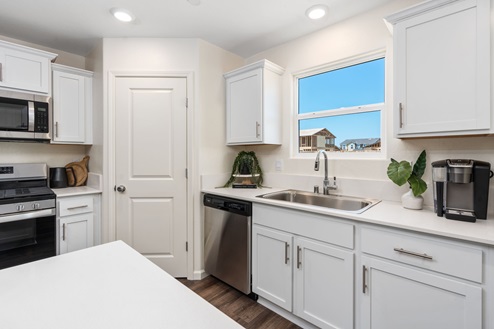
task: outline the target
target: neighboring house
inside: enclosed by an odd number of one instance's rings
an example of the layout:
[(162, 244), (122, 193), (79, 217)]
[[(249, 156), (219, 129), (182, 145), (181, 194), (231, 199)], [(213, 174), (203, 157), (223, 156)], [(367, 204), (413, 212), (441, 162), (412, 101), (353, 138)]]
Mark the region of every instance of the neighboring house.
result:
[(316, 152), (320, 150), (333, 151), (338, 151), (339, 149), (335, 144), (336, 137), (329, 131), (325, 128), (317, 128), (313, 129), (300, 130), (299, 141), (299, 151), (302, 153)]
[(348, 139), (341, 143), (340, 142), (340, 147), (342, 151), (381, 151), (381, 138), (365, 138), (363, 139)]

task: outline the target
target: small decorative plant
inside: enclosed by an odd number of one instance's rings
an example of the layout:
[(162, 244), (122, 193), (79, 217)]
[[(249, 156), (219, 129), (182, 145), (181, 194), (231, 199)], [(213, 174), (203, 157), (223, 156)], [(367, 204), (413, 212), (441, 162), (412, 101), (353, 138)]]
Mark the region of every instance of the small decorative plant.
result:
[(233, 163), (231, 175), (229, 179), (225, 184), (224, 187), (229, 187), (235, 180), (238, 175), (249, 175), (256, 178), (253, 183), (260, 187), (262, 186), (263, 178), (263, 174), (258, 160), (254, 151), (246, 152), (247, 151), (242, 151), (238, 153), (238, 154)]
[(424, 149), (420, 154), (412, 168), (412, 163), (405, 161), (399, 162), (391, 158), (391, 162), (388, 166), (387, 171), (388, 176), (396, 185), (401, 186), (408, 182), (413, 194), (415, 197), (419, 196), (424, 193), (427, 189), (427, 184), (422, 178), (425, 171), (426, 165), (426, 152)]

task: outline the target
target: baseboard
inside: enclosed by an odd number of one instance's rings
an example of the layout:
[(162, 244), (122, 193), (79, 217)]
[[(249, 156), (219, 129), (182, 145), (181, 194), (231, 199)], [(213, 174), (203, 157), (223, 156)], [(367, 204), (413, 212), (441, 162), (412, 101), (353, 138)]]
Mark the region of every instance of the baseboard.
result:
[(210, 275), (203, 270), (193, 271), (193, 277), (191, 278), (187, 278), (190, 280), (201, 280)]
[(304, 329), (319, 329), (319, 327), (315, 326), (308, 322), (296, 316), (282, 308), (261, 297), (259, 297), (257, 302), (262, 305), (281, 316)]

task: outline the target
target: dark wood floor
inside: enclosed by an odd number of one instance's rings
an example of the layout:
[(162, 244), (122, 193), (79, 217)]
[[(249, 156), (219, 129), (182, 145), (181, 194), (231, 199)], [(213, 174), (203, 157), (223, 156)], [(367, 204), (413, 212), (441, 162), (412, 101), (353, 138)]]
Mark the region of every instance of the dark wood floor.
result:
[(199, 281), (191, 281), (184, 279), (177, 279), (206, 300), (245, 328), (250, 329), (294, 329), (301, 328), (275, 313), (231, 287), (211, 276), (209, 276), (204, 279)]

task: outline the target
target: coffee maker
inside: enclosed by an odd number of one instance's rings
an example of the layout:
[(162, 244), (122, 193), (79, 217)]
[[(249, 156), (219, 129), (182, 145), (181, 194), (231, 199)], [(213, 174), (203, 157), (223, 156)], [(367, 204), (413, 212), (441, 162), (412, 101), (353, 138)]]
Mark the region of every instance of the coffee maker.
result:
[(432, 163), (433, 192), (434, 196), (434, 210), (440, 217), (444, 216), (449, 219), (471, 222), (475, 222), (478, 219), (486, 219), (487, 214), (489, 187), (489, 181), (493, 174), (490, 168), (490, 163), (475, 160), (459, 159), (447, 159)]

